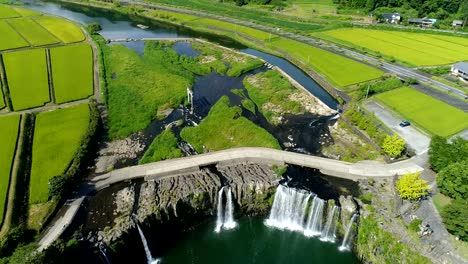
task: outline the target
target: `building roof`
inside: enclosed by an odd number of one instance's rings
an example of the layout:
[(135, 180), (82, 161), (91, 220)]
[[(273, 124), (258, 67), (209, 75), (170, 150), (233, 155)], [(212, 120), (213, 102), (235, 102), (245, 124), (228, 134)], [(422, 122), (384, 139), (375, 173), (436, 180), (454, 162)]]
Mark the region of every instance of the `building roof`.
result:
[(466, 62), (459, 62), (455, 64), (454, 63), (453, 67), (466, 73), (468, 73), (468, 63)]
[(462, 25), (463, 23), (463, 21), (461, 20), (453, 20), (453, 24), (458, 24)]

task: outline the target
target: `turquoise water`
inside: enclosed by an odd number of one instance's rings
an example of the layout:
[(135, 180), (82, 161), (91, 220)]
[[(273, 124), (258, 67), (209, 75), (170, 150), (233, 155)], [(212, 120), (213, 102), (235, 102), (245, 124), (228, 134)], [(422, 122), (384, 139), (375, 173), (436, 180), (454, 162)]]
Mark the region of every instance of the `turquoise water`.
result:
[(175, 247), (170, 250), (165, 256), (161, 256), (161, 263), (197, 263), (204, 264), (215, 263), (232, 264), (249, 263), (290, 264), (309, 263), (319, 264), (324, 263), (330, 264), (360, 263), (351, 252), (340, 252), (338, 249), (339, 243), (332, 243), (322, 242), (317, 238), (307, 238), (302, 233), (280, 230), (271, 228), (264, 225), (263, 219), (244, 217), (238, 221), (238, 225), (236, 229), (224, 231), (217, 233), (213, 231), (215, 227), (215, 223), (213, 222), (202, 226), (193, 231), (189, 232), (179, 240)]

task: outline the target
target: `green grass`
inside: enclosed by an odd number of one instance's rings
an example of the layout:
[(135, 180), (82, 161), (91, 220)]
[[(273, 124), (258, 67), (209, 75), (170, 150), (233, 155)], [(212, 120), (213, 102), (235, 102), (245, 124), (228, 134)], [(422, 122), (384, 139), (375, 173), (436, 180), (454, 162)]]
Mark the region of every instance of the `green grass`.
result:
[(88, 126), (90, 115), (89, 105), (85, 104), (57, 110), (49, 112), (43, 112), (37, 115), (34, 134), (32, 156), (32, 162), (29, 199), (30, 203), (34, 204), (48, 201), (48, 182), (52, 177), (63, 174), (66, 170), (73, 158), (75, 153), (79, 146)]
[(438, 65), (447, 64), (468, 59), (468, 38), (407, 32), (388, 31), (356, 28), (348, 28), (344, 29), (339, 29), (317, 33), (318, 36), (350, 46), (355, 46), (378, 52), (388, 57), (392, 57), (398, 60), (417, 66)]
[(29, 18), (21, 18), (19, 19), (13, 19), (8, 21), (12, 27), (24, 37), (31, 45), (35, 46), (39, 46), (51, 44), (59, 43), (59, 40), (52, 35), (45, 29), (33, 20)]
[[(271, 70), (246, 77), (243, 82), (248, 92), (250, 97), (257, 106), (259, 111), (266, 117), (269, 122), (273, 124), (277, 123), (278, 117), (286, 113), (298, 114), (304, 111), (304, 110), (300, 103), (290, 100), (289, 96), (298, 92), (294, 87), (293, 88), (287, 79), (286, 79), (277, 71)], [(281, 111), (275, 111), (281, 108)]]
[(154, 139), (152, 143), (146, 151), (143, 157), (140, 159), (139, 164), (143, 164), (148, 163), (155, 162), (167, 159), (177, 158), (182, 156), (182, 151), (178, 147), (178, 141), (174, 134), (170, 129), (166, 129)]
[(185, 127), (181, 132), (181, 137), (192, 145), (200, 153), (204, 152), (203, 146), (210, 151), (219, 150), (237, 147), (264, 147), (280, 149), (280, 146), (277, 140), (263, 128), (259, 127), (241, 115), (241, 108), (237, 106), (229, 107), (230, 102), (227, 96), (223, 96), (211, 109), (207, 117), (196, 127)]
[(35, 49), (33, 50), (29, 50), (3, 54), (3, 58), (5, 65), (7, 81), (8, 81), (10, 96), (15, 111), (41, 106), (50, 101), (49, 92), (47, 67), (45, 49)]
[[(237, 77), (244, 73), (259, 67), (263, 65), (263, 62), (261, 60), (252, 58), (248, 56), (237, 53), (226, 49), (220, 48), (214, 45), (207, 43), (199, 43), (193, 42), (192, 47), (196, 50), (201, 51), (201, 55), (198, 59), (194, 59), (199, 63), (190, 66), (193, 66), (189, 69), (198, 74), (196, 70), (193, 69), (201, 68), (205, 65), (209, 65), (209, 69), (205, 70), (201, 75), (207, 74), (214, 70), (221, 74), (225, 74), (231, 77)], [(206, 57), (211, 56), (217, 59), (209, 63), (202, 63), (204, 55)], [(229, 64), (229, 67), (225, 66)]]
[(2, 20), (0, 20), (0, 34), (1, 38), (0, 45), (0, 50), (14, 49), (17, 48), (25, 47), (29, 46), (28, 42), (21, 37), (6, 21)]
[(468, 127), (468, 114), (461, 110), (437, 100), (429, 96), (407, 87), (405, 87), (377, 95), (376, 98), (383, 103), (398, 112), (407, 119), (432, 134), (438, 135), (446, 137), (454, 134)]
[(309, 18), (315, 15), (332, 14), (336, 14), (337, 11), (336, 4), (334, 4), (332, 0), (293, 0), (290, 7), (288, 7), (281, 11), (281, 13), (293, 16), (301, 17), (305, 18)]
[(24, 17), (38, 16), (43, 14), (41, 13), (33, 10), (22, 8), (18, 8), (14, 7), (13, 9), (19, 14)]
[(9, 18), (19, 17), (22, 16), (18, 13), (12, 8), (8, 6), (0, 4), (0, 19)]
[[(257, 39), (261, 41), (267, 40), (270, 38), (270, 34), (266, 32), (247, 27), (234, 24), (217, 20), (205, 18), (193, 20), (185, 24), (191, 25), (202, 26), (222, 29), (235, 32), (249, 36), (249, 37)], [(275, 36), (273, 33), (271, 36), (273, 39)]]
[(7, 194), (10, 181), (10, 176), (16, 147), (16, 143), (18, 135), (19, 127), (20, 115), (11, 115), (13, 116), (0, 117), (0, 125), (1, 129), (0, 136), (0, 199), (0, 227), (3, 221), (4, 213), (6, 204)]
[(51, 60), (52, 64), (52, 75), (54, 91), (56, 103), (62, 103), (86, 98), (93, 94), (93, 59), (91, 46), (88, 44), (82, 44), (80, 45), (74, 45), (55, 48), (50, 49)]
[(175, 51), (167, 48), (158, 42), (147, 42), (145, 45), (144, 56), (140, 57), (137, 53), (122, 45), (103, 46), (108, 86), (108, 94), (107, 101), (109, 112), (109, 134), (111, 138), (122, 138), (146, 128), (156, 117), (157, 113), (165, 109), (176, 107), (185, 102), (186, 94), (186, 87), (191, 85), (194, 77), (182, 65), (171, 62), (177, 61), (179, 57)]
[(382, 76), (383, 72), (374, 68), (321, 49), (316, 48), (302, 43), (285, 39), (280, 39), (267, 44), (267, 46), (274, 48), (278, 48), (286, 52), (303, 63), (309, 66), (335, 84), (342, 87), (378, 78)]
[(85, 40), (85, 36), (79, 27), (73, 23), (64, 19), (48, 16), (43, 16), (35, 18), (36, 22), (37, 22), (45, 28), (63, 42), (66, 43), (70, 43), (79, 42)]

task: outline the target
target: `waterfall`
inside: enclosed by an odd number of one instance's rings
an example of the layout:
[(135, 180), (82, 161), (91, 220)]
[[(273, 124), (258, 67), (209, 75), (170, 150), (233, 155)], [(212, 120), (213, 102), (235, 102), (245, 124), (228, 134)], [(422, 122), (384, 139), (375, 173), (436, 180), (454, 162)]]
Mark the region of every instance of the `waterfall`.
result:
[(352, 230), (353, 223), (354, 223), (357, 216), (356, 212), (352, 217), (347, 228), (344, 239), (343, 238), (342, 244), (339, 248), (340, 251), (343, 251), (350, 250), (350, 238)]
[(142, 230), (141, 229), (137, 223), (137, 227), (142, 241), (144, 247), (147, 260), (147, 263), (150, 264), (156, 264), (160, 262), (159, 259), (153, 259), (151, 252), (148, 246), (147, 241), (144, 235)]
[(328, 212), (326, 225), (322, 232), (320, 240), (325, 241), (334, 242), (335, 239), (336, 219), (335, 215), (339, 208), (335, 205), (332, 209), (331, 212)]
[(223, 225), (223, 198), (222, 198), (224, 190), (225, 187), (223, 187), (219, 190), (218, 195), (217, 214), (217, 218), (216, 223), (215, 232), (219, 233), (220, 232)]
[(264, 223), (269, 226), (274, 227), (281, 229), (286, 229), (294, 231), (302, 231), (303, 229), (304, 218), (307, 210), (308, 202), (312, 194), (304, 191), (303, 191), (290, 188), (280, 185), (277, 189), (274, 199), (273, 205), (270, 214), (269, 218)]
[(238, 225), (237, 224), (234, 220), (234, 208), (232, 199), (232, 195), (231, 188), (229, 188), (227, 194), (227, 200), (226, 205), (225, 216), (223, 226), (224, 229), (232, 229), (236, 227)]
[(309, 236), (317, 236), (321, 234), (322, 230), (322, 224), (323, 212), (324, 200), (321, 199), (316, 196), (315, 196), (310, 210), (306, 228), (304, 231), (304, 235)]

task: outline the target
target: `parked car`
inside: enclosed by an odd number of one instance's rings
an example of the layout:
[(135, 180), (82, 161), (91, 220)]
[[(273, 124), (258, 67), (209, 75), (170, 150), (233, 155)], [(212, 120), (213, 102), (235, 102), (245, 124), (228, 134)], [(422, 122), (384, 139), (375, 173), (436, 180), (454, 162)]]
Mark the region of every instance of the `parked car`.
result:
[(402, 121), (399, 125), (401, 126), (399, 127), (403, 127), (410, 126), (411, 125), (409, 121)]

